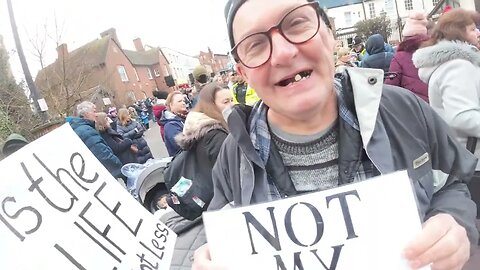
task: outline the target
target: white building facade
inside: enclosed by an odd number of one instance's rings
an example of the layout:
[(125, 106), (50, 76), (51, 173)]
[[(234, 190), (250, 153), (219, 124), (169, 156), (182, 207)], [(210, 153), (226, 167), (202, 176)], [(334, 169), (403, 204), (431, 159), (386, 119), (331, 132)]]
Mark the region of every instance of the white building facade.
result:
[[(353, 27), (358, 22), (366, 19), (370, 19), (385, 13), (390, 19), (392, 27), (392, 35), (389, 40), (400, 40), (400, 38), (397, 23), (399, 17), (404, 21), (412, 11), (423, 11), (428, 14), (440, 0), (365, 0), (363, 1), (357, 1), (357, 3), (333, 7), (326, 10), (329, 17), (334, 18), (336, 28), (341, 33), (342, 29)], [(475, 5), (474, 0), (456, 0), (456, 5), (469, 10), (475, 10)], [(342, 1), (346, 3), (352, 1)], [(397, 12), (397, 6), (398, 8), (398, 15)]]
[(167, 59), (168, 60), (172, 75), (175, 80), (177, 85), (179, 84), (190, 83), (189, 79), (189, 75), (194, 69), (194, 68), (200, 64), (199, 60), (195, 57), (191, 56), (166, 47), (162, 47), (161, 49)]

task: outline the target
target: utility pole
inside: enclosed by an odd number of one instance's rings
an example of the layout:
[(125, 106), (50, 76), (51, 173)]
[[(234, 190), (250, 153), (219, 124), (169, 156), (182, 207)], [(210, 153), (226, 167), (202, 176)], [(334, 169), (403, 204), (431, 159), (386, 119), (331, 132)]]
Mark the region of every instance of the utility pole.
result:
[(11, 0), (7, 0), (8, 9), (12, 31), (16, 45), (17, 50), (27, 85), (29, 89), (34, 102), (34, 106), (44, 122), (48, 122), (48, 117), (46, 112), (42, 111), (39, 101), (44, 103), (44, 99), (42, 97), (33, 81), (25, 56), (19, 36), (17, 27), (12, 6)]
[(400, 17), (398, 9), (398, 5), (397, 0), (395, 0), (395, 5), (397, 16), (397, 25), (399, 36), (400, 41), (402, 41), (402, 33), (401, 35), (402, 28), (401, 30), (402, 22), (401, 17)]
[(366, 13), (365, 4), (365, 0), (362, 0), (362, 5), (364, 16), (364, 20), (367, 20)]

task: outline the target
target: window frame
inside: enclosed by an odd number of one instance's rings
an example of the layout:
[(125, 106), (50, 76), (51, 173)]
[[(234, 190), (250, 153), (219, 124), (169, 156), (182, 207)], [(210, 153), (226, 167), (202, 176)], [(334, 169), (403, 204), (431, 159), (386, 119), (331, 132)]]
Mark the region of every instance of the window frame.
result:
[(124, 65), (118, 65), (117, 67), (117, 71), (120, 77), (122, 82), (129, 82), (128, 74), (127, 73), (126, 69)]

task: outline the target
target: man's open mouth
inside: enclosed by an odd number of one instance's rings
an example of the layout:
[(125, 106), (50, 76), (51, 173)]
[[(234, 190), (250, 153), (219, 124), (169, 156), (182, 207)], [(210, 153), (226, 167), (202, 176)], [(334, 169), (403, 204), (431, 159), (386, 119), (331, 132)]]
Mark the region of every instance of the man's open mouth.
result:
[(284, 87), (300, 81), (305, 79), (309, 78), (312, 72), (312, 70), (306, 70), (298, 73), (294, 76), (290, 78), (285, 79), (281, 81), (276, 84), (278, 86)]

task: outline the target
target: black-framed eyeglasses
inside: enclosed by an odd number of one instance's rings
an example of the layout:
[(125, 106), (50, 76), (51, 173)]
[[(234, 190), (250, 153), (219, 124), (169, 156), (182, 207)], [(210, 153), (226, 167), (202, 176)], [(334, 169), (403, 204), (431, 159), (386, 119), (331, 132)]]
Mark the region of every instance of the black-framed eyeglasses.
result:
[(244, 38), (234, 46), (231, 52), (235, 60), (240, 62), (245, 66), (249, 68), (256, 68), (266, 63), (271, 58), (272, 52), (272, 30), (277, 29), (282, 36), (288, 41), (293, 44), (301, 44), (306, 42), (313, 38), (318, 33), (320, 26), (320, 16), (325, 17), (321, 12), (319, 4), (315, 1), (297, 7), (286, 14), (277, 25), (273, 26), (268, 31), (251, 34)]

